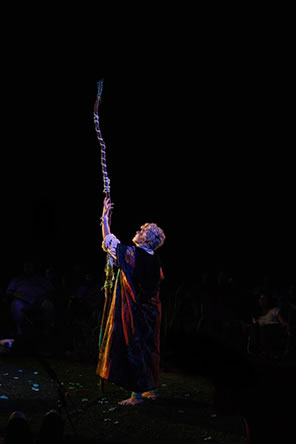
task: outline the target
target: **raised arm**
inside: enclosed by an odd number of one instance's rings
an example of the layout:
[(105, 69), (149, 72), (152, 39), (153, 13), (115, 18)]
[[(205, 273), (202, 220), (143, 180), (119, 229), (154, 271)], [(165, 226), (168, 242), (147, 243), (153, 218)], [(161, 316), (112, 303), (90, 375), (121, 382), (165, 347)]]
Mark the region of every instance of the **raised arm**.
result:
[(110, 228), (109, 221), (113, 205), (110, 200), (111, 199), (105, 198), (104, 201), (103, 210), (101, 219), (102, 223), (102, 234), (103, 240), (104, 240), (106, 236), (110, 234)]
[(101, 219), (102, 223), (102, 235), (103, 239), (102, 246), (103, 250), (108, 253), (115, 259), (117, 259), (116, 257), (116, 253), (117, 245), (121, 242), (116, 237), (116, 236), (111, 233), (110, 228), (110, 220), (111, 212), (113, 208), (113, 204), (111, 202), (109, 198), (105, 198), (104, 202), (103, 211)]

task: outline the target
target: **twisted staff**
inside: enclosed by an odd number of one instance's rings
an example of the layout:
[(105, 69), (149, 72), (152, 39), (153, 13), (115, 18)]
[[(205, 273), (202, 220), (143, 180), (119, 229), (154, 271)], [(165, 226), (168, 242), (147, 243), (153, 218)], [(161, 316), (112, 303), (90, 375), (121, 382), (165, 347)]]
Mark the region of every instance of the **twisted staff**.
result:
[(101, 79), (98, 83), (97, 96), (96, 101), (94, 107), (94, 121), (97, 138), (99, 142), (101, 149), (101, 163), (103, 178), (103, 183), (104, 187), (103, 191), (106, 197), (110, 199), (110, 180), (108, 176), (107, 170), (106, 157), (106, 146), (101, 133), (99, 119), (99, 114), (98, 110), (101, 99), (103, 87), (103, 82)]
[[(98, 83), (97, 96), (96, 101), (94, 107), (94, 123), (97, 136), (101, 150), (101, 164), (103, 179), (103, 190), (106, 198), (110, 199), (110, 180), (108, 176), (106, 158), (106, 146), (100, 129), (99, 114), (98, 110), (101, 99), (103, 87), (103, 82), (101, 79)], [(109, 306), (110, 306), (112, 290), (114, 278), (113, 265), (113, 259), (111, 255), (107, 253), (107, 256), (105, 270), (105, 281), (104, 285), (105, 295), (105, 301), (102, 316), (100, 329), (99, 342), (99, 347), (100, 347), (107, 319), (107, 315), (109, 311)], [(104, 381), (102, 378), (100, 386), (102, 392), (103, 391)], [(111, 211), (109, 214), (109, 226), (111, 226)]]

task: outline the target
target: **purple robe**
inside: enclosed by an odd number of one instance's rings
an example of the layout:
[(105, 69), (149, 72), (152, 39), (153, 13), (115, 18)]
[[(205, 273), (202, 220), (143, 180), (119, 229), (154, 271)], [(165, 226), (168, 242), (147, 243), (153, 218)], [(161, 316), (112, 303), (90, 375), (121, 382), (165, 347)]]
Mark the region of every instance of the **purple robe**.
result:
[(116, 251), (118, 271), (110, 300), (106, 301), (106, 315), (101, 327), (99, 345), (99, 356), (96, 373), (102, 378), (115, 383), (127, 389), (137, 392), (143, 392), (156, 388), (159, 384), (160, 360), (160, 339), (161, 307), (159, 292), (161, 271), (159, 259), (156, 255), (151, 255), (139, 247), (126, 246), (119, 243)]

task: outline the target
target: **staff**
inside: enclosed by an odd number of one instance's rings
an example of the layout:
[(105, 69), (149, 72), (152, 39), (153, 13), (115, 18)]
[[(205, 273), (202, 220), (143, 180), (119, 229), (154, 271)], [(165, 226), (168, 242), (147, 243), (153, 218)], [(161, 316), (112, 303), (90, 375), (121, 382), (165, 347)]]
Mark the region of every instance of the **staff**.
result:
[[(105, 194), (105, 198), (110, 200), (110, 180), (108, 176), (106, 158), (106, 146), (100, 129), (99, 114), (98, 110), (101, 99), (103, 87), (103, 80), (100, 80), (98, 83), (97, 95), (96, 100), (94, 107), (94, 123), (97, 136), (101, 150), (101, 164), (103, 179), (103, 191)], [(113, 264), (113, 258), (108, 252), (106, 256), (105, 277), (104, 287), (105, 295), (105, 300), (102, 317), (99, 338), (99, 348), (102, 341), (102, 335), (103, 335), (106, 322), (106, 314), (108, 313), (112, 292), (113, 283), (114, 279)], [(104, 380), (101, 378), (100, 388), (102, 392), (103, 390)], [(111, 211), (110, 210), (108, 217), (109, 227), (111, 224)]]

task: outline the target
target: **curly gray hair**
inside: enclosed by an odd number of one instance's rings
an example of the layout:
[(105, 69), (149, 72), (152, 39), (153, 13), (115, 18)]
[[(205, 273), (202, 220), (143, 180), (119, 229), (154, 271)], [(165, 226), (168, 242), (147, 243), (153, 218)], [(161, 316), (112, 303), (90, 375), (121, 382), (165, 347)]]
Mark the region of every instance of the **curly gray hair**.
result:
[(166, 237), (162, 229), (159, 227), (154, 223), (146, 223), (140, 228), (144, 231), (145, 235), (145, 245), (153, 250), (155, 250), (161, 246), (162, 246), (164, 242)]

